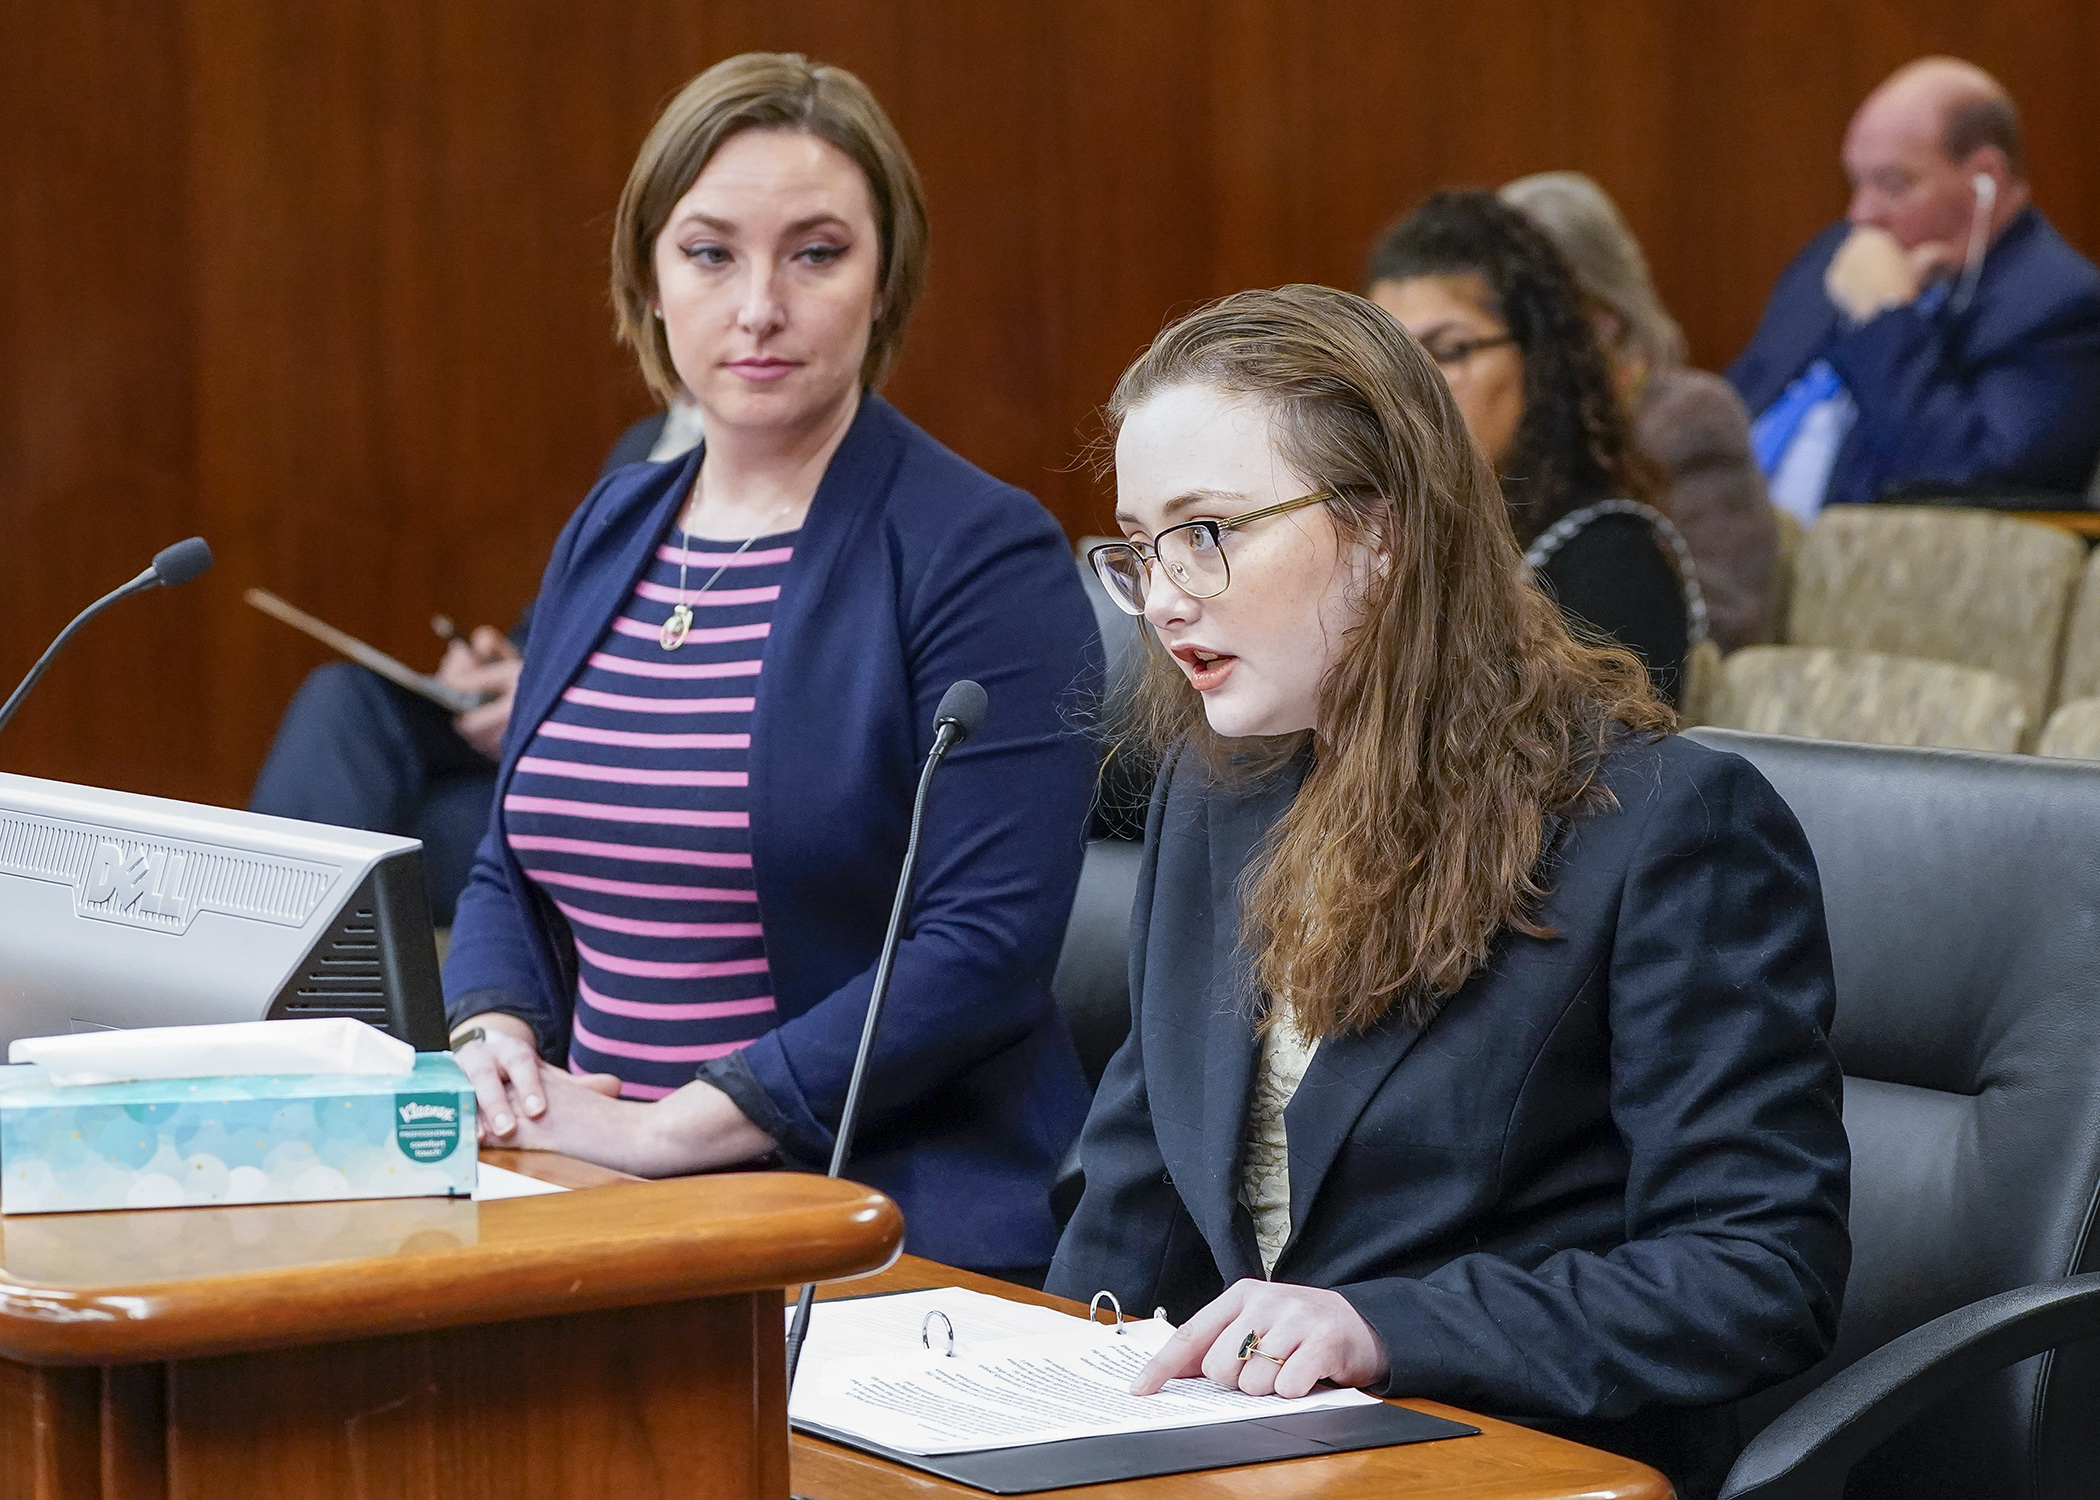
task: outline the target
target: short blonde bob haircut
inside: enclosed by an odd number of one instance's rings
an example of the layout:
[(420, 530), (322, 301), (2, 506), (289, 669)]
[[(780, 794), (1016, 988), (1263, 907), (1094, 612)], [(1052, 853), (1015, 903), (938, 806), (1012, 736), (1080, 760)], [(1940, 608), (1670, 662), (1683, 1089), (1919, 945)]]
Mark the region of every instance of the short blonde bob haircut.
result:
[(1684, 365), (1687, 345), (1680, 327), (1663, 306), (1640, 245), (1611, 198), (1594, 180), (1579, 172), (1551, 170), (1514, 180), (1501, 189), (1498, 196), (1533, 220), (1568, 261), (1584, 296), (1616, 317), (1621, 329), (1613, 347), (1606, 350), (1614, 362), (1631, 355), (1651, 374), (1666, 374)]
[(611, 246), (611, 293), (617, 338), (634, 349), (650, 389), (667, 405), (683, 391), (655, 305), (654, 247), (674, 208), (724, 142), (746, 130), (801, 130), (836, 147), (857, 164), (867, 180), (880, 240), (876, 309), (861, 375), (864, 385), (876, 386), (899, 353), (906, 325), (924, 284), (928, 246), (927, 221), (919, 176), (898, 132), (866, 86), (852, 74), (796, 54), (752, 52), (721, 61), (689, 82), (664, 109), (640, 149), (617, 205)]

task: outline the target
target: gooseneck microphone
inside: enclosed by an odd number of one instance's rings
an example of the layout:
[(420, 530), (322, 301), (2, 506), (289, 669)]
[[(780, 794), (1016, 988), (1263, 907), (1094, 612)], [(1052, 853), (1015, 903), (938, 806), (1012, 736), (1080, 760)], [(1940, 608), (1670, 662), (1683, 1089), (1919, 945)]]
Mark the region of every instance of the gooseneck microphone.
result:
[(119, 600), (155, 586), (175, 586), (190, 581), (213, 566), (211, 550), (201, 537), (192, 537), (160, 550), (146, 570), (85, 608), (58, 635), (6, 700), (0, 711), (0, 730), (4, 728), (57, 654), (88, 621)]
[[(907, 840), (888, 925), (875, 971), (858, 1048), (852, 1068), (827, 1177), (838, 1178), (850, 1155), (865, 1075), (904, 922), (910, 903), (924, 811), (932, 778), (947, 754), (980, 727), (988, 710), (988, 695), (979, 683), (967, 679), (954, 682), (940, 700), (935, 717), (935, 739), (918, 779)], [(815, 1283), (804, 1284), (788, 1338), (786, 1354), (787, 1387), (791, 1399), (799, 1358), (812, 1311)]]

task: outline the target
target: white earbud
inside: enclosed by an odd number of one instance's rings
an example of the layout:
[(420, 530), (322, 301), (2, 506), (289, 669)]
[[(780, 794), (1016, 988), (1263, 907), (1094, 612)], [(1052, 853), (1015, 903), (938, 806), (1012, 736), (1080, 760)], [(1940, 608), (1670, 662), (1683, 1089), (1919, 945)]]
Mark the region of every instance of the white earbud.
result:
[(1961, 271), (1954, 294), (1950, 301), (1950, 309), (1955, 315), (1965, 311), (1974, 296), (1987, 246), (1986, 237), (1995, 202), (1996, 190), (1995, 180), (1989, 173), (1979, 172), (1970, 178), (1975, 200), (1970, 233)]

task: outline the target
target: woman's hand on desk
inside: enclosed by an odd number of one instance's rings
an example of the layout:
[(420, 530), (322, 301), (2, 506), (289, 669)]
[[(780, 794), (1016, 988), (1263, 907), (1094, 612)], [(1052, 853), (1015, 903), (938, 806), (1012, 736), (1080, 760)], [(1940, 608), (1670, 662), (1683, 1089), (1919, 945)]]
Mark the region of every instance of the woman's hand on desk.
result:
[[(1382, 1338), (1341, 1294), (1321, 1288), (1242, 1279), (1187, 1321), (1162, 1348), (1132, 1387), (1133, 1394), (1149, 1396), (1171, 1379), (1202, 1374), (1221, 1385), (1256, 1395), (1306, 1396), (1322, 1381), (1351, 1388), (1368, 1384), (1384, 1376), (1390, 1361)], [(1250, 1333), (1259, 1335), (1259, 1351), (1241, 1359), (1239, 1352)]]
[(541, 1066), (532, 1027), (521, 1018), (500, 1012), (486, 1012), (461, 1021), (454, 1029), (455, 1035), (479, 1028), (484, 1037), (464, 1044), (453, 1055), (475, 1089), (477, 1108), (477, 1138), (481, 1144), (510, 1144), (517, 1117), (535, 1117), (545, 1110), (544, 1092), (540, 1084)]
[(646, 1103), (618, 1098), (618, 1081), (609, 1075), (575, 1075), (541, 1064), (540, 1081), (546, 1108), (521, 1119), (502, 1145), (549, 1150), (643, 1177), (671, 1176), (723, 1167), (766, 1155), (775, 1145), (726, 1095), (710, 1084), (695, 1081), (658, 1100)]

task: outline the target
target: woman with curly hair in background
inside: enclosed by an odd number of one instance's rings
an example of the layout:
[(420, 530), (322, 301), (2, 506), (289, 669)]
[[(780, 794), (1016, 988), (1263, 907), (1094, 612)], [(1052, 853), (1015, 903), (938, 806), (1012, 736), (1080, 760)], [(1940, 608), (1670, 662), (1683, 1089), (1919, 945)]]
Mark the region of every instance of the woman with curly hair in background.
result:
[(1704, 633), (1704, 609), (1694, 565), (1679, 533), (1661, 512), (1662, 476), (1637, 445), (1570, 267), (1530, 218), (1487, 192), (1436, 193), (1390, 231), (1373, 250), (1366, 275), (1367, 295), (1413, 335), (1442, 371), (1474, 438), (1499, 475), (1514, 530), (1542, 583), (1578, 624), (1628, 647), (1643, 659), (1659, 692), (1675, 702), (1688, 650)]

